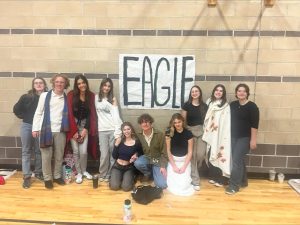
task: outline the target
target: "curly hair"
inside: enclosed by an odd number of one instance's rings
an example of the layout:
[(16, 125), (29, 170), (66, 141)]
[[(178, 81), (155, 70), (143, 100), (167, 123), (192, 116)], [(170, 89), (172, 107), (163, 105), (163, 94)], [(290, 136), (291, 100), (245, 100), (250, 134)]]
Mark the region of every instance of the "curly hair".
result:
[(153, 117), (149, 114), (145, 113), (146, 114), (143, 114), (137, 118), (139, 119), (137, 120), (138, 124), (142, 124), (142, 122), (148, 122), (152, 124), (154, 121)]
[(67, 89), (70, 85), (70, 81), (68, 77), (64, 74), (56, 74), (51, 78), (50, 83), (52, 83), (52, 87), (54, 88), (54, 85), (55, 81), (58, 77), (62, 77), (65, 81), (65, 87), (63, 88)]

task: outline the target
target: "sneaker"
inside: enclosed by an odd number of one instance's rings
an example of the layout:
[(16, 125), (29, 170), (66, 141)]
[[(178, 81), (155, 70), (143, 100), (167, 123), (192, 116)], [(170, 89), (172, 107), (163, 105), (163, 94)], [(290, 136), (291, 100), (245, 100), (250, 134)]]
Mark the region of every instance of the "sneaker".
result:
[(23, 185), (22, 185), (24, 189), (26, 189), (30, 188), (31, 184), (31, 179), (29, 176), (28, 178), (24, 178), (23, 183)]
[(99, 182), (104, 182), (104, 179), (106, 178), (100, 177), (99, 178)]
[(233, 195), (237, 193), (238, 192), (233, 189), (228, 187), (227, 189), (226, 187), (225, 193), (229, 195)]
[(54, 179), (53, 181), (58, 184), (63, 186), (64, 184), (65, 186), (65, 181), (61, 178), (56, 178), (58, 179)]
[(41, 181), (44, 181), (43, 174), (41, 173), (37, 174), (35, 174), (35, 178), (36, 178)]
[(217, 182), (213, 180), (211, 180), (207, 181), (211, 184), (215, 184)]
[(214, 186), (219, 187), (223, 187), (223, 184), (216, 182), (215, 181)]
[(109, 177), (105, 177), (103, 181), (105, 182), (109, 182), (110, 180), (110, 178)]
[(82, 175), (83, 174), (78, 173), (80, 174), (77, 174), (75, 182), (78, 184), (81, 184), (83, 182)]
[(89, 180), (92, 180), (93, 176), (89, 173), (86, 171), (83, 173), (83, 176)]
[(50, 180), (46, 181), (44, 181), (45, 185), (46, 188), (49, 189), (53, 189), (53, 182)]
[(196, 191), (200, 191), (200, 186), (198, 185), (193, 185), (193, 189)]

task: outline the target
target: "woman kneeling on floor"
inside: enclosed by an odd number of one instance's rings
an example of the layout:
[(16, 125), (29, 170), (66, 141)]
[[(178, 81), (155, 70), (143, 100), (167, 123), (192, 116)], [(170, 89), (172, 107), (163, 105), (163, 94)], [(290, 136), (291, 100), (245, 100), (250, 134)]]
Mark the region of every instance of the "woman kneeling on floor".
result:
[(172, 117), (170, 123), (170, 128), (166, 133), (166, 142), (167, 150), (169, 161), (167, 169), (167, 180), (168, 190), (172, 193), (176, 195), (185, 196), (191, 196), (194, 192), (191, 176), (191, 163), (193, 144), (193, 136), (191, 132), (184, 127), (184, 119), (182, 115), (178, 113), (174, 113)]
[(112, 155), (114, 159), (116, 159), (111, 171), (111, 177), (109, 187), (113, 190), (119, 190), (121, 187), (123, 191), (131, 191), (134, 185), (134, 180), (135, 168), (133, 163), (139, 156), (143, 154), (142, 146), (136, 136), (133, 126), (128, 122), (124, 122), (121, 127), (122, 133), (122, 139), (116, 139), (115, 146)]

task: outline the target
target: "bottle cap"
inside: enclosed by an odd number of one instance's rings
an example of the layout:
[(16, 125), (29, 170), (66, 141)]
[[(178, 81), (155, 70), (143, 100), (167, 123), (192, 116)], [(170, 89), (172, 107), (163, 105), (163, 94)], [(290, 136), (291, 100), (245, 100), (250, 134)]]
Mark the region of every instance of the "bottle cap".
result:
[(124, 201), (125, 206), (126, 205), (130, 205), (131, 204), (131, 200), (127, 199)]

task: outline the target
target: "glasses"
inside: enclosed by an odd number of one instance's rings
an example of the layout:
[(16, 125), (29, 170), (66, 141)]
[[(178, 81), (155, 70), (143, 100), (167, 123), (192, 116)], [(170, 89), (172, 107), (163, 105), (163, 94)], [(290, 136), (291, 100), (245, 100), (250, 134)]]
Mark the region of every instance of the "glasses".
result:
[(42, 81), (40, 82), (34, 82), (34, 84), (44, 84)]
[(148, 121), (142, 121), (141, 124), (150, 124), (152, 122)]
[(58, 84), (64, 84), (66, 82), (62, 81), (56, 81), (53, 83)]

